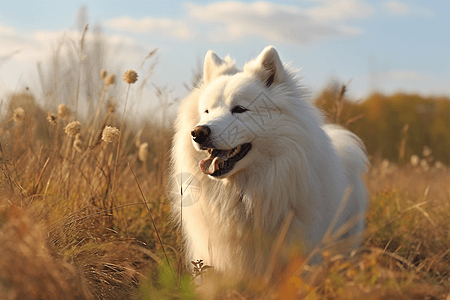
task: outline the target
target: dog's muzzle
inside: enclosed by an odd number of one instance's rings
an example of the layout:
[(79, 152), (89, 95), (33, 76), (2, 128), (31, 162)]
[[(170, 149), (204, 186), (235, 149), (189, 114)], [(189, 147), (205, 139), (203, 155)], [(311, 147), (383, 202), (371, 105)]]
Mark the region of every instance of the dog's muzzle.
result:
[(196, 126), (192, 129), (191, 134), (193, 141), (197, 143), (201, 146), (207, 141), (211, 132), (210, 128), (207, 126)]
[(202, 126), (198, 125), (191, 130), (191, 135), (194, 142), (199, 146), (200, 150), (206, 150), (209, 155), (199, 163), (200, 170), (205, 174), (215, 177), (223, 176), (231, 171), (236, 163), (245, 157), (252, 147), (251, 143), (245, 143), (229, 149), (219, 149), (214, 146), (211, 141), (211, 129), (205, 125)]

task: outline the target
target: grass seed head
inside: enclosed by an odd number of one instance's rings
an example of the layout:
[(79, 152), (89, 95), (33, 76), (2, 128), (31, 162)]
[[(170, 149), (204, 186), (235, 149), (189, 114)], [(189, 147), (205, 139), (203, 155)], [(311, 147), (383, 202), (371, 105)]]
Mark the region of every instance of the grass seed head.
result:
[(108, 110), (109, 114), (110, 112), (111, 114), (115, 112), (116, 108), (116, 104), (111, 102), (110, 101), (107, 105)]
[(68, 136), (73, 137), (80, 133), (81, 127), (81, 125), (79, 121), (74, 121), (68, 124), (67, 125), (64, 130)]
[(102, 138), (105, 142), (110, 143), (111, 143), (118, 140), (120, 132), (116, 127), (108, 126), (106, 126), (103, 131), (102, 134)]
[(432, 153), (432, 149), (427, 146), (424, 146), (423, 151), (423, 156), (426, 157), (430, 156)]
[(73, 146), (76, 151), (81, 153), (82, 152), (83, 142), (81, 138), (81, 134), (79, 132), (77, 135), (76, 133), (75, 139), (73, 145)]
[(25, 117), (25, 112), (23, 108), (19, 107), (14, 110), (13, 117), (14, 121), (19, 123), (24, 121)]
[(115, 75), (113, 74), (109, 74), (111, 75), (107, 75), (104, 80), (105, 82), (105, 86), (107, 87), (115, 83)]
[(107, 71), (103, 69), (100, 71), (100, 73), (101, 79), (104, 80), (105, 80), (105, 79), (107, 75)]
[(419, 165), (420, 159), (417, 155), (412, 155), (410, 158), (410, 162), (413, 167), (417, 167)]
[(429, 170), (429, 165), (426, 159), (421, 159), (420, 162), (420, 167), (421, 167), (424, 172), (425, 170), (425, 172)]
[(442, 162), (438, 161), (436, 161), (434, 165), (436, 169), (443, 169), (445, 166)]
[(123, 80), (128, 84), (133, 84), (137, 81), (138, 77), (137, 73), (134, 71), (130, 69), (131, 70), (126, 71), (123, 77)]
[(58, 106), (58, 116), (63, 119), (67, 119), (69, 118), (71, 113), (69, 108), (63, 103)]
[(139, 160), (142, 162), (146, 162), (148, 157), (148, 144), (149, 143), (145, 142), (141, 144), (140, 143), (138, 154)]
[(47, 119), (51, 125), (56, 125), (57, 123), (57, 116), (52, 113), (49, 112), (47, 118)]

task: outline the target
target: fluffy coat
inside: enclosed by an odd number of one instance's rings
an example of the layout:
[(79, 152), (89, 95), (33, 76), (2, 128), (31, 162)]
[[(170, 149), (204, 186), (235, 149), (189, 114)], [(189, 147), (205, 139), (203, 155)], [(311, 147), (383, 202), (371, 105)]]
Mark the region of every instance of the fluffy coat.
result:
[[(348, 186), (351, 192), (334, 228), (339, 228), (348, 221), (365, 213), (367, 200), (366, 191), (360, 174), (366, 170), (367, 159), (363, 145), (359, 138), (352, 133), (335, 125), (325, 125), (322, 114), (306, 99), (304, 90), (289, 67), (282, 64), (275, 49), (269, 46), (255, 59), (247, 63), (240, 72), (229, 57), (222, 60), (210, 50), (205, 57), (203, 81), (181, 104), (176, 122), (172, 153), (172, 180), (186, 173), (193, 175), (202, 192), (192, 205), (181, 206), (180, 186), (172, 181), (172, 209), (174, 220), (178, 221), (182, 218), (183, 236), (188, 260), (202, 259), (219, 271), (245, 274), (264, 273), (273, 251), (273, 246), (288, 215), (293, 214), (279, 261), (286, 261), (288, 248), (297, 245), (307, 254), (321, 242), (344, 196), (344, 192)], [(223, 143), (217, 136), (237, 117), (248, 129), (236, 143), (250, 142), (253, 148), (225, 177), (215, 178), (200, 171), (199, 163), (209, 155), (192, 141), (191, 130), (198, 125), (210, 126), (212, 140), (218, 149), (228, 149), (238, 144)], [(229, 111), (234, 105), (250, 106), (262, 91), (278, 111), (277, 115), (267, 119), (263, 126), (256, 124), (252, 110), (238, 115)], [(360, 234), (364, 227), (364, 220), (360, 217), (350, 230), (345, 230), (342, 235), (353, 237), (346, 251), (360, 244)], [(190, 186), (182, 186), (186, 191)]]

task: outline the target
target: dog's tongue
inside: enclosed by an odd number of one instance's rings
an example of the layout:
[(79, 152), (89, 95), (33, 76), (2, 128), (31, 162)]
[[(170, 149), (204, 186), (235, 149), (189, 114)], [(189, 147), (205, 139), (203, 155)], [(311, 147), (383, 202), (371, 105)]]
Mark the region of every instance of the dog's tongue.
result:
[(202, 172), (209, 175), (214, 173), (217, 169), (218, 170), (220, 162), (223, 160), (218, 157), (215, 157), (211, 155), (206, 159), (202, 160), (199, 164), (199, 166)]

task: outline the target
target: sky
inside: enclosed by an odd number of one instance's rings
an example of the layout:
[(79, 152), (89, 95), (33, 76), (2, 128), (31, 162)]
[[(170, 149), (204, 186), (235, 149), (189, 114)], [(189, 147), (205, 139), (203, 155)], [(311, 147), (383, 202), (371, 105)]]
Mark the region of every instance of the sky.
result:
[(82, 23), (89, 22), (90, 28), (87, 33), (87, 42), (94, 28), (101, 28), (108, 47), (115, 50), (108, 53), (107, 65), (119, 63), (124, 70), (136, 68), (148, 52), (158, 47), (158, 63), (151, 78), (154, 85), (166, 85), (173, 90), (174, 97), (184, 97), (188, 93), (182, 84), (191, 82), (192, 70), (200, 63), (208, 50), (213, 50), (221, 57), (230, 56), (240, 68), (249, 60), (257, 56), (266, 45), (273, 45), (283, 61), (297, 69), (303, 83), (314, 93), (319, 91), (332, 79), (347, 83), (349, 96), (361, 100), (375, 90), (388, 94), (400, 91), (425, 95), (450, 95), (450, 1), (301, 0), (297, 1), (194, 1), (188, 2), (170, 1), (130, 1), (102, 0), (81, 2), (72, 0), (18, 1), (3, 1), (0, 5), (0, 88), (2, 92), (22, 89), (25, 85), (39, 89), (36, 77), (37, 62), (48, 63), (60, 37), (64, 35), (80, 41)]

